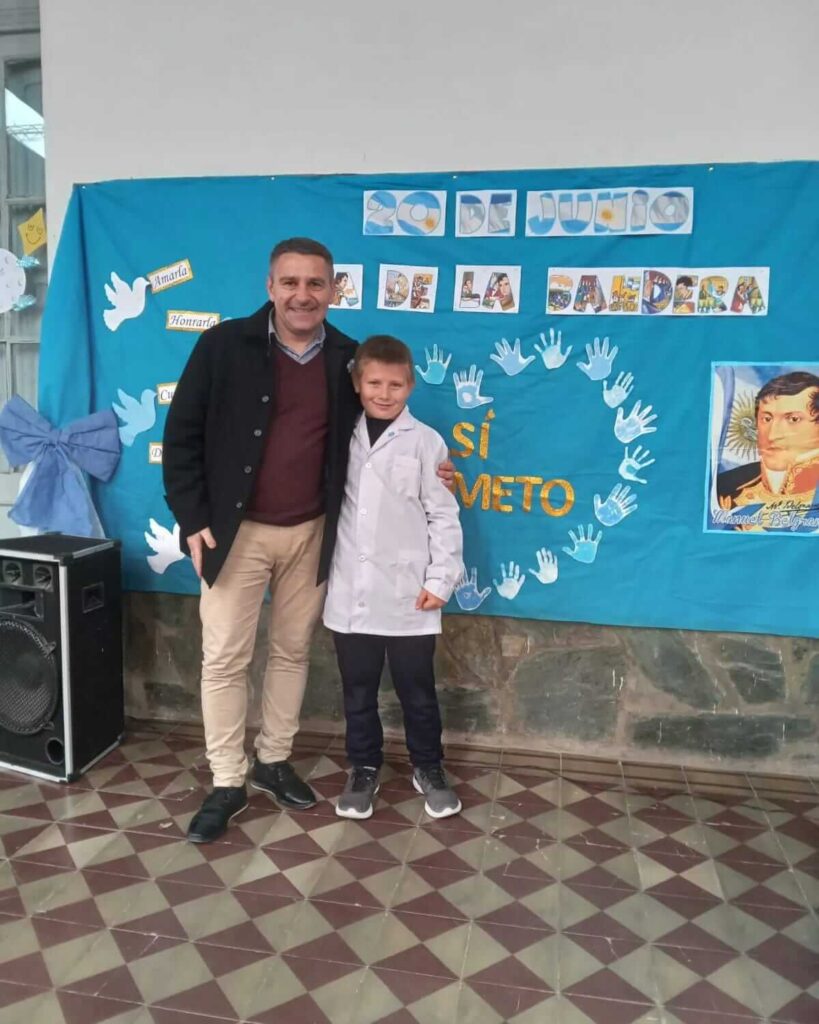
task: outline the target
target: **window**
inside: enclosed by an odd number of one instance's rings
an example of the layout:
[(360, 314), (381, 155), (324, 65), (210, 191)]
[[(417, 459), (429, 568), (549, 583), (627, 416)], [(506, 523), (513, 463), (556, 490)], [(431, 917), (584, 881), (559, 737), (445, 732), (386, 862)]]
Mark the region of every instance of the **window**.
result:
[[(14, 274), (12, 291), (15, 295), (23, 283), (18, 270), (23, 270), (25, 282), (16, 308), (0, 313), (0, 408), (15, 392), (36, 406), (39, 333), (47, 282), (47, 250), (44, 244), (30, 254), (39, 263), (18, 268), (17, 261), (27, 256), (19, 228), (45, 207), (45, 194), (42, 86), (38, 31), (0, 32), (0, 93), (4, 99), (0, 106), (0, 251), (0, 284), (5, 273), (7, 282)], [(5, 512), (16, 496), (20, 473), (13, 472), (0, 449), (0, 536), (17, 531), (8, 529)]]

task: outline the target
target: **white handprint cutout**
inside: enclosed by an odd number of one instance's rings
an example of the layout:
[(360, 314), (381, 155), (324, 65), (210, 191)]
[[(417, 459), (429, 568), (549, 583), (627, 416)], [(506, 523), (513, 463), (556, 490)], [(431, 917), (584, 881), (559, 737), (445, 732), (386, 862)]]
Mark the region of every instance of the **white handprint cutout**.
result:
[(568, 555), (578, 561), (587, 564), (593, 563), (596, 557), (599, 544), (602, 537), (602, 529), (595, 538), (593, 525), (589, 524), (587, 528), (579, 526), (576, 534), (574, 530), (569, 530), (569, 537), (572, 542), (572, 547), (564, 546), (563, 551)]
[(179, 543), (180, 531), (179, 525), (175, 523), (172, 532), (151, 518), (148, 522), (152, 533), (144, 532), (145, 541), (155, 554), (147, 556), (147, 561), (153, 572), (162, 575), (170, 565), (186, 557), (180, 549)]
[(629, 485), (622, 485), (618, 483), (613, 488), (606, 500), (602, 500), (600, 494), (595, 494), (593, 501), (595, 516), (603, 526), (613, 526), (620, 522), (637, 509), (637, 498), (631, 491)]
[(106, 327), (113, 332), (126, 320), (135, 318), (141, 315), (145, 307), (146, 291), (149, 283), (147, 279), (140, 276), (136, 278), (130, 286), (113, 271), (110, 276), (113, 287), (106, 282), (104, 286), (106, 296), (112, 307), (103, 311), (103, 317)]
[(609, 338), (604, 336), (601, 347), (600, 337), (595, 337), (593, 345), (588, 343), (585, 347), (587, 359), (587, 363), (579, 362), (575, 365), (593, 381), (603, 380), (609, 376), (612, 370), (612, 364), (619, 351), (618, 345), (609, 349)]
[(572, 350), (573, 346), (569, 345), (565, 351), (561, 351), (562, 334), (559, 330), (555, 336), (555, 328), (549, 328), (549, 342), (547, 342), (545, 334), (541, 331), (540, 335), (542, 346), (535, 342), (534, 346), (536, 351), (540, 354), (546, 369), (551, 370), (560, 368), (566, 361)]
[(513, 600), (518, 594), (526, 580), (526, 576), (521, 573), (519, 565), (511, 561), (508, 563), (508, 571), (506, 565), (501, 562), (501, 579), (500, 583), (494, 578), (493, 583), (499, 595), (509, 600)]
[(614, 429), (614, 433), (618, 440), (626, 445), (642, 435), (655, 432), (657, 428), (648, 425), (657, 419), (657, 415), (652, 413), (652, 406), (648, 405), (641, 412), (641, 403), (638, 399), (628, 416), (624, 415), (622, 407), (618, 408)]
[(137, 435), (150, 429), (156, 421), (156, 413), (154, 401), (157, 393), (151, 389), (144, 389), (139, 401), (118, 388), (117, 394), (120, 404), (112, 403), (112, 407), (117, 416), (123, 421), (119, 429), (119, 434), (122, 444), (131, 447)]
[(496, 354), (490, 354), (490, 358), (500, 366), (508, 376), (514, 376), (520, 373), (534, 360), (535, 356), (524, 357), (521, 352), (521, 343), (519, 338), (515, 339), (514, 346), (511, 346), (507, 339), (502, 338), (500, 342), (495, 343)]
[(460, 408), (470, 409), (495, 401), (492, 397), (480, 395), (480, 389), (483, 378), (483, 371), (477, 369), (477, 365), (473, 364), (469, 367), (469, 371), (453, 372), (453, 381), (455, 386), (457, 403)]
[(438, 344), (434, 344), (431, 352), (425, 347), (424, 352), (427, 362), (426, 369), (422, 369), (419, 365), (415, 367), (419, 375), (427, 384), (438, 385), (444, 382), (447, 370), (452, 358), (451, 352), (445, 359), (445, 351), (442, 346), (439, 352)]
[(624, 479), (643, 484), (647, 483), (646, 479), (636, 475), (655, 462), (649, 450), (637, 445), (631, 455), (627, 446), (624, 451), (624, 456), (618, 470), (620, 476)]
[(603, 397), (607, 406), (613, 409), (621, 405), (629, 395), (633, 389), (633, 383), (634, 379), (632, 373), (619, 373), (613, 386), (609, 388), (605, 379), (603, 382)]
[(555, 555), (549, 550), (545, 548), (541, 548), (536, 553), (538, 569), (536, 570), (530, 568), (528, 572), (536, 578), (542, 584), (547, 585), (555, 582), (558, 578), (558, 561)]

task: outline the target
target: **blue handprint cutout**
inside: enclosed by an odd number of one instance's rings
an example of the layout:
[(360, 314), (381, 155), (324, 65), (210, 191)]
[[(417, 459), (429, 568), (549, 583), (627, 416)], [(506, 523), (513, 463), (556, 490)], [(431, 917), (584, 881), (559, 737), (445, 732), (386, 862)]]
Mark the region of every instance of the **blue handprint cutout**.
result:
[(657, 419), (657, 415), (652, 413), (653, 406), (649, 405), (641, 410), (641, 403), (638, 399), (628, 416), (624, 415), (622, 407), (618, 408), (614, 429), (614, 433), (618, 440), (627, 445), (632, 441), (645, 434), (655, 432), (657, 428), (648, 425)]
[(631, 481), (646, 484), (647, 480), (636, 475), (655, 462), (649, 450), (637, 445), (631, 455), (627, 446), (624, 451), (624, 457), (620, 464), (618, 472), (622, 478)]
[(620, 349), (616, 346), (609, 350), (609, 338), (605, 336), (601, 346), (600, 337), (595, 337), (593, 345), (589, 344), (585, 346), (587, 359), (587, 363), (577, 362), (577, 367), (593, 381), (603, 380), (611, 374), (613, 362)]
[(433, 345), (432, 353), (425, 347), (424, 352), (427, 363), (425, 370), (416, 364), (416, 369), (419, 375), (427, 384), (435, 385), (443, 384), (452, 356), (451, 352), (445, 359), (445, 352), (443, 348), (439, 349), (437, 345)]
[(465, 569), (455, 586), (454, 595), (460, 608), (465, 611), (471, 611), (477, 609), (491, 593), (490, 586), (478, 591), (477, 580), (477, 568), (473, 567), (468, 578)]
[(460, 408), (471, 409), (495, 401), (492, 397), (480, 395), (480, 388), (483, 377), (483, 370), (477, 370), (476, 364), (471, 364), (469, 371), (453, 372), (453, 381), (455, 386), (457, 403)]
[(627, 485), (616, 484), (604, 503), (599, 494), (594, 494), (594, 510), (596, 518), (603, 526), (612, 526), (617, 524), (637, 509), (637, 500), (635, 496)]
[(582, 526), (578, 527), (577, 532), (569, 530), (569, 537), (572, 542), (572, 547), (564, 546), (563, 551), (568, 555), (581, 563), (590, 564), (594, 562), (602, 535), (602, 530), (594, 537), (594, 526), (590, 523), (586, 529)]
[(499, 342), (495, 343), (496, 354), (490, 354), (489, 358), (498, 364), (508, 376), (514, 376), (520, 373), (534, 360), (536, 356), (523, 357), (521, 351), (521, 343), (519, 338), (515, 339), (514, 346), (510, 346), (508, 340), (504, 338)]
[(148, 389), (143, 390), (140, 401), (118, 388), (117, 394), (120, 404), (112, 403), (112, 407), (119, 419), (123, 421), (119, 429), (120, 440), (124, 446), (132, 446), (137, 435), (150, 429), (155, 424), (156, 416), (154, 401), (156, 395), (155, 391)]

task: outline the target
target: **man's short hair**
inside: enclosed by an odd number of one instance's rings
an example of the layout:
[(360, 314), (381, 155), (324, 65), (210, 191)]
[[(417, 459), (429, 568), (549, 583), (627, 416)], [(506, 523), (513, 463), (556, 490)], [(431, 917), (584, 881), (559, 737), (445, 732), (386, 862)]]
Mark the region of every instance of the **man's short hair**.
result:
[(781, 396), (792, 396), (811, 388), (815, 389), (810, 402), (810, 409), (812, 420), (819, 422), (819, 376), (803, 371), (796, 371), (773, 378), (764, 385), (757, 394), (755, 406), (755, 416), (758, 416), (760, 405), (765, 400)]
[(403, 365), (408, 368), (410, 381), (414, 383), (415, 379), (413, 354), (408, 346), (396, 337), (387, 335), (374, 335), (369, 337), (357, 347), (354, 358), (353, 371), (359, 378), (361, 374), (363, 364), (368, 361), (375, 361), (395, 365)]
[(270, 253), (270, 266), (271, 272), (276, 261), (280, 256), (292, 253), (302, 255), (319, 257), (326, 262), (330, 278), (332, 279), (334, 268), (333, 256), (328, 248), (316, 240), (304, 237), (295, 237), (279, 241)]

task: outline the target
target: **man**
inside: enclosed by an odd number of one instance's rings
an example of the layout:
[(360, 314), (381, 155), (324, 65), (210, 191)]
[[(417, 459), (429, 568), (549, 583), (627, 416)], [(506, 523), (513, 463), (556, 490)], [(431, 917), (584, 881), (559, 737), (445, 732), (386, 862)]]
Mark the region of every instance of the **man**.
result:
[[(348, 371), (357, 343), (324, 321), (334, 293), (333, 258), (327, 247), (311, 239), (295, 238), (278, 243), (271, 255), (267, 291), (270, 301), (248, 318), (226, 321), (202, 333), (180, 378), (167, 418), (162, 455), (166, 499), (180, 526), (184, 545), (202, 582), (200, 609), (203, 634), (202, 702), (207, 754), (215, 785), (189, 826), (188, 840), (207, 843), (222, 835), (230, 822), (248, 805), (245, 784), (248, 765), (243, 746), (247, 706), (246, 674), (253, 653), (258, 617), (268, 584), (271, 591), (269, 653), (262, 693), (262, 727), (257, 739), (250, 785), (269, 794), (282, 808), (305, 809), (314, 805), (317, 797), (289, 764), (307, 677), (310, 640), (322, 606), (345, 481), (349, 442), (360, 408)], [(438, 469), (444, 481), (451, 481), (452, 463)]]
[(819, 376), (803, 371), (796, 371), (773, 378), (760, 389), (755, 404), (758, 449), (760, 461), (718, 474), (717, 489), (720, 506), (727, 510), (739, 507), (775, 505), (780, 508), (815, 515), (819, 477)]
[(506, 273), (500, 273), (497, 280), (498, 297), (500, 302), (501, 307), (505, 312), (514, 308), (514, 297), (512, 293), (511, 281)]

